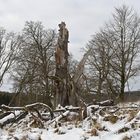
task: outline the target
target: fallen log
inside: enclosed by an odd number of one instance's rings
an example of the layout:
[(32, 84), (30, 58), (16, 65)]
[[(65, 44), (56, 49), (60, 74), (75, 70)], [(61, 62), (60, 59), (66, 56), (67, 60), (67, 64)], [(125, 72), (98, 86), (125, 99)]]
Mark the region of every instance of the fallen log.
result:
[(52, 120), (54, 116), (53, 111), (49, 106), (43, 103), (38, 102), (33, 104), (27, 105), (26, 104), (25, 108), (31, 109), (38, 106), (42, 106), (46, 108), (49, 112)]
[(55, 122), (55, 124), (59, 122), (57, 121), (59, 121), (64, 118), (67, 117), (70, 112), (71, 111), (67, 111), (61, 114), (61, 115), (55, 118), (47, 124), (49, 125)]
[[(43, 128), (43, 124), (42, 121), (46, 121), (46, 117), (45, 119), (40, 112), (39, 113), (38, 107), (42, 107), (46, 109), (51, 114), (49, 115), (51, 120), (54, 118), (53, 112), (51, 108), (47, 105), (46, 104), (37, 102), (37, 103), (32, 104), (24, 106), (25, 107), (10, 107), (5, 105), (1, 105), (0, 108), (4, 113), (1, 113), (0, 116), (0, 127), (2, 127), (6, 125), (7, 124), (12, 123), (11, 125), (26, 117), (26, 116), (29, 112), (31, 116), (32, 114), (32, 118), (34, 119), (34, 121), (39, 123)], [(21, 112), (19, 113), (17, 115), (17, 112)], [(33, 113), (35, 112), (36, 114)]]
[(72, 111), (76, 112), (80, 110), (82, 108), (78, 107), (72, 107), (70, 108), (66, 107), (62, 109), (57, 109), (52, 112), (59, 112)]
[(5, 105), (1, 105), (1, 107), (0, 108), (4, 111), (12, 111), (21, 110), (27, 112), (25, 111), (30, 112), (34, 111), (39, 115), (37, 116), (43, 119), (43, 117), (41, 117), (41, 115), (37, 109), (35, 108), (39, 106), (44, 107), (50, 112), (50, 116), (52, 120), (54, 116), (53, 113), (52, 109), (47, 105), (43, 103), (38, 102), (33, 104), (32, 104), (24, 106), (25, 107), (10, 107)]
[(106, 101), (99, 102), (95, 102), (96, 105), (103, 106), (114, 106), (114, 101), (112, 100), (104, 100)]
[(0, 115), (0, 119), (1, 119), (10, 114), (12, 113), (9, 111), (7, 112), (1, 113)]
[(21, 112), (19, 111), (15, 111), (17, 112), (11, 112), (11, 113), (0, 120), (0, 126), (1, 128), (7, 124), (12, 123), (17, 119), (15, 118), (19, 116)]
[(26, 112), (22, 112), (21, 114), (17, 116), (14, 122), (15, 123), (24, 118), (25, 118), (28, 113), (27, 110)]
[(11, 111), (20, 110), (24, 110), (26, 108), (22, 107), (10, 107), (3, 104), (3, 105), (0, 106), (0, 109), (3, 111)]

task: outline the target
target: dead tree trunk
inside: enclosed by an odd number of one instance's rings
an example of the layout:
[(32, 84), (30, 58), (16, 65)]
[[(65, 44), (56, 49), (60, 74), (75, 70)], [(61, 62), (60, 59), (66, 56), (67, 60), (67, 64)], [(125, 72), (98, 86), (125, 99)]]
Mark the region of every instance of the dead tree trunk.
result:
[(63, 106), (70, 105), (70, 104), (76, 106), (74, 105), (78, 105), (78, 100), (80, 99), (77, 93), (79, 89), (77, 85), (78, 82), (83, 72), (85, 63), (88, 56), (90, 52), (89, 50), (83, 57), (76, 69), (75, 73), (73, 77), (70, 77), (70, 75), (68, 69), (69, 64), (68, 61), (68, 55), (69, 57), (68, 48), (68, 43), (69, 33), (65, 26), (66, 26), (64, 22), (61, 22), (61, 24), (59, 24), (59, 34), (57, 43), (56, 48), (55, 56), (56, 64), (55, 82), (56, 86), (55, 99), (55, 106), (57, 106), (59, 104)]
[(57, 79), (55, 82), (56, 86), (55, 101), (55, 105), (57, 106), (59, 104), (63, 106), (71, 104), (69, 102), (69, 91), (70, 93), (69, 86), (69, 80), (68, 63), (68, 55), (69, 57), (68, 48), (68, 43), (69, 33), (65, 26), (66, 26), (64, 22), (61, 22), (61, 24), (59, 24), (59, 34), (57, 43), (56, 48), (55, 56), (56, 64), (56, 71), (55, 75)]
[(76, 83), (77, 83), (83, 73), (86, 61), (90, 53), (90, 49), (87, 53), (85, 53), (83, 57), (79, 63), (76, 69), (74, 76), (72, 78), (75, 84)]

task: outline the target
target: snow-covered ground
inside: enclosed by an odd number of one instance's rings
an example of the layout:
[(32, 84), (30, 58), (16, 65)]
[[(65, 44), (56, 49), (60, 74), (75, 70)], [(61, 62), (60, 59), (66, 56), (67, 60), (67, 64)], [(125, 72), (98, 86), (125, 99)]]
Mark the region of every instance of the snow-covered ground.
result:
[[(35, 125), (33, 125), (33, 120), (30, 114), (29, 114), (24, 118), (15, 123), (10, 123), (6, 125), (0, 129), (0, 140), (140, 140), (140, 105), (137, 101), (137, 103), (122, 104), (114, 107), (102, 107), (95, 105), (89, 106), (88, 109), (88, 117), (80, 122), (78, 119), (74, 119), (70, 121), (66, 120), (60, 120), (60, 122), (58, 118), (59, 123), (54, 121), (53, 123), (50, 123), (50, 121), (43, 122), (44, 126), (44, 128), (39, 128), (39, 126)], [(69, 113), (68, 111), (64, 114), (70, 116), (74, 115), (78, 115), (75, 113)], [(4, 117), (6, 118), (0, 119), (1, 123), (8, 118), (8, 116)], [(19, 111), (16, 111), (15, 115), (18, 115)], [(13, 114), (9, 114), (9, 117), (13, 117)]]

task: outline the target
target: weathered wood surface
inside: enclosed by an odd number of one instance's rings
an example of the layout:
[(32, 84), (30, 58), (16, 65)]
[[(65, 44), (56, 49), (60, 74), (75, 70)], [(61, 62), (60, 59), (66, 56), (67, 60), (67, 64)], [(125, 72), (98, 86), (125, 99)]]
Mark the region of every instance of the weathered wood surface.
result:
[(68, 62), (68, 55), (69, 57), (68, 48), (68, 43), (69, 33), (66, 27), (66, 26), (65, 22), (61, 22), (59, 25), (59, 34), (56, 46), (55, 58), (56, 64), (56, 69), (55, 76), (58, 77), (56, 81), (55, 79), (56, 88), (55, 95), (55, 106), (58, 106), (56, 105), (61, 104), (62, 106), (69, 105), (70, 105), (69, 99), (70, 91), (69, 86), (70, 88), (69, 83), (69, 79)]

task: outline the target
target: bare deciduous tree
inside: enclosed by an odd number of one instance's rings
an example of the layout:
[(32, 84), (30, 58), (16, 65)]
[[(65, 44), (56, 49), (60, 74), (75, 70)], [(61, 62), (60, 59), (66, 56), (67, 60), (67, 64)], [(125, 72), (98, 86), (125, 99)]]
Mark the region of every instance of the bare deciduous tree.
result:
[(88, 46), (87, 44), (90, 54), (88, 57), (88, 59), (87, 63), (89, 66), (90, 75), (88, 75), (92, 77), (91, 83), (92, 82), (94, 86), (95, 87), (91, 89), (95, 92), (97, 92), (98, 95), (101, 96), (101, 92), (102, 93), (104, 89), (105, 91), (104, 86), (105, 82), (109, 72), (109, 68), (110, 54), (111, 56), (110, 52), (110, 48), (105, 44), (104, 35), (102, 32), (97, 34), (96, 34), (92, 40), (90, 42), (89, 40)]
[(89, 44), (91, 50), (93, 51), (92, 56), (93, 58), (90, 63), (94, 66), (94, 73), (96, 72), (98, 76), (94, 77), (97, 78), (98, 84), (98, 92), (103, 89), (102, 84), (105, 80), (107, 84), (107, 85), (111, 90), (112, 92), (116, 92), (116, 90), (119, 94), (120, 99), (124, 100), (124, 94), (126, 82), (133, 76), (138, 72), (138, 65), (135, 61), (139, 53), (140, 39), (140, 20), (138, 16), (133, 10), (128, 7), (124, 5), (122, 7), (116, 8), (116, 11), (114, 15), (113, 13), (113, 17), (112, 21), (107, 24), (106, 25), (100, 32), (93, 37)]
[(0, 29), (0, 85), (2, 85), (3, 81), (3, 79), (5, 75), (9, 70), (15, 61), (16, 54), (18, 50), (18, 48), (20, 44), (19, 39), (17, 35), (11, 32), (12, 33), (7, 33), (5, 29), (1, 28)]
[(119, 95), (120, 99), (124, 100), (124, 93), (126, 82), (133, 76), (138, 72), (138, 64), (135, 63), (135, 61), (137, 57), (139, 52), (140, 42), (140, 19), (136, 13), (131, 9), (128, 7), (124, 5), (122, 7), (118, 8), (116, 8), (116, 12), (113, 16), (114, 22), (110, 23), (110, 25), (107, 25), (107, 30), (110, 40), (112, 40), (113, 43), (109, 44), (112, 49), (113, 55), (114, 53), (112, 60), (110, 64), (114, 74), (115, 73), (116, 73), (114, 78), (118, 78), (119, 84)]
[(54, 30), (45, 30), (43, 26), (40, 22), (26, 22), (25, 27), (23, 30), (23, 32), (21, 40), (21, 46), (19, 56), (17, 60), (16, 71), (17, 72), (14, 79), (15, 79), (18, 86), (18, 91), (22, 89), (22, 93), (23, 92), (29, 93), (29, 95), (33, 94), (36, 95), (36, 102), (41, 95), (44, 103), (45, 102), (50, 106), (52, 106), (51, 99), (50, 85), (51, 83), (49, 77), (54, 71), (54, 46), (55, 42), (56, 34)]

